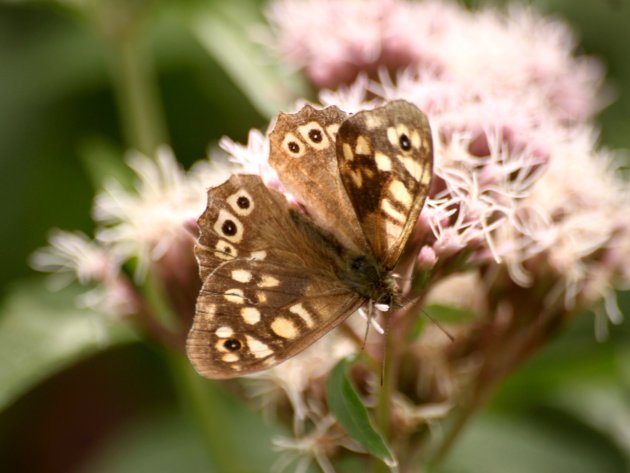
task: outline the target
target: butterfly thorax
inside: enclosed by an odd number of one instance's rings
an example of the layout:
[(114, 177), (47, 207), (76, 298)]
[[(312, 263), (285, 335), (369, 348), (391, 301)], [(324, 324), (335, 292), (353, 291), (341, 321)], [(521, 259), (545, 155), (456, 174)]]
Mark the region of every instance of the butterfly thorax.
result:
[(390, 306), (398, 301), (398, 288), (391, 274), (373, 256), (361, 255), (357, 256), (348, 254), (347, 257), (347, 263), (338, 276), (346, 285), (357, 293), (379, 304)]
[(295, 224), (302, 229), (302, 234), (309, 237), (313, 252), (320, 253), (321, 257), (320, 262), (327, 262), (332, 265), (327, 269), (335, 273), (337, 280), (341, 281), (347, 288), (358, 294), (379, 304), (391, 305), (398, 300), (398, 288), (389, 271), (367, 250), (363, 253), (358, 253), (346, 248), (332, 235), (314, 224), (310, 218), (297, 210), (293, 208), (290, 213)]

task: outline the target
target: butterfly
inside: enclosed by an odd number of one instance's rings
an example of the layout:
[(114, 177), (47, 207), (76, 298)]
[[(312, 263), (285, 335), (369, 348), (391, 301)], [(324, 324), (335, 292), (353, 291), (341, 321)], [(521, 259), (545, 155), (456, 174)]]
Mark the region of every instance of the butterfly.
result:
[(206, 378), (231, 378), (270, 368), (296, 355), (341, 323), (351, 314), (368, 303), (390, 306), (398, 302), (399, 291), (392, 273), (409, 238), (429, 190), (432, 174), (433, 148), (429, 121), (417, 107), (400, 99), (376, 108), (349, 115), (333, 105), (320, 110), (307, 105), (295, 114), (280, 114), (270, 135), (269, 163), (276, 171), (284, 187), (300, 205), (289, 203), (283, 194), (266, 186), (258, 175), (233, 175), (224, 183), (208, 190), (208, 206), (198, 220), (199, 234), (195, 247), (202, 285), (197, 301), (195, 318), (187, 340), (187, 354), (194, 368)]

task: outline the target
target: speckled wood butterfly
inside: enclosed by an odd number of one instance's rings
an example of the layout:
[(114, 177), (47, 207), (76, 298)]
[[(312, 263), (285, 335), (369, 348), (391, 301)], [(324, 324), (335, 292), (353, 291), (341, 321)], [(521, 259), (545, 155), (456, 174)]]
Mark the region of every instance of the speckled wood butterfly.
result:
[(277, 172), (284, 186), (300, 203), (303, 210), (289, 203), (282, 194), (266, 187), (258, 175), (235, 175), (221, 185), (208, 190), (208, 207), (198, 220), (200, 234), (195, 249), (203, 285), (198, 298), (195, 319), (187, 341), (187, 353), (197, 371), (207, 378), (230, 378), (269, 368), (299, 353), (368, 302), (389, 305), (396, 303), (399, 291), (391, 274), (408, 240), (429, 189), (432, 173), (432, 140), (427, 118), (417, 107), (404, 101), (393, 101), (379, 108), (349, 115), (334, 106), (319, 110), (307, 105), (296, 114), (280, 114), (270, 137), (270, 164)]

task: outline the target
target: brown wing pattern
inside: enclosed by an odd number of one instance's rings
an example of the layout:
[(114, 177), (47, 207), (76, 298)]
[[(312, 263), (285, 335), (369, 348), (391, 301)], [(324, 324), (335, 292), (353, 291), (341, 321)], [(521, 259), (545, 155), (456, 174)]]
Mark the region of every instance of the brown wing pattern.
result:
[(388, 270), (394, 267), (400, 257), (428, 193), (432, 174), (432, 138), (427, 118), (416, 106), (404, 101), (395, 101), (374, 110), (360, 112), (348, 118), (339, 129), (336, 144), (340, 175), (363, 232), (374, 254)]
[(305, 208), (318, 226), (335, 235), (345, 248), (358, 252), (366, 253), (368, 247), (339, 175), (335, 146), (337, 131), (348, 115), (334, 106), (319, 110), (307, 105), (295, 114), (280, 114), (270, 135), (270, 150), (269, 163), (277, 172), (284, 186)]
[(296, 220), (283, 196), (266, 188), (258, 176), (236, 175), (220, 186), (208, 191), (208, 207), (199, 220), (200, 236), (195, 249), (203, 283), (197, 302), (196, 314), (187, 342), (187, 353), (196, 370), (208, 378), (229, 378), (268, 368), (300, 352), (342, 321), (363, 303), (363, 299), (343, 285), (335, 276), (332, 256), (321, 254), (329, 249)]

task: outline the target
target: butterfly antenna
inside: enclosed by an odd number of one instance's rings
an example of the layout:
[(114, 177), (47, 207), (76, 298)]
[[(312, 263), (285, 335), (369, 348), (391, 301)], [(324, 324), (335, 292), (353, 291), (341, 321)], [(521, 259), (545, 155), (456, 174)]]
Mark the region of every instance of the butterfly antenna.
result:
[(422, 313), (434, 324), (438, 327), (451, 342), (455, 342), (455, 337), (451, 334), (446, 329), (442, 324), (429, 314), (423, 309), (421, 309)]
[[(420, 308), (421, 312), (441, 331), (442, 331), (447, 338), (452, 342), (455, 342), (455, 337), (451, 334), (449, 332), (440, 322), (433, 317), (426, 311), (422, 308)], [(401, 309), (405, 308), (413, 303), (419, 299), (417, 298), (413, 298), (401, 304), (397, 304), (396, 307)]]

